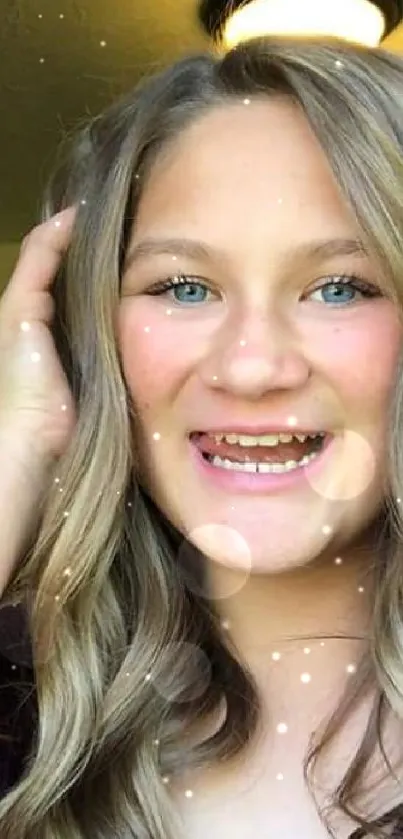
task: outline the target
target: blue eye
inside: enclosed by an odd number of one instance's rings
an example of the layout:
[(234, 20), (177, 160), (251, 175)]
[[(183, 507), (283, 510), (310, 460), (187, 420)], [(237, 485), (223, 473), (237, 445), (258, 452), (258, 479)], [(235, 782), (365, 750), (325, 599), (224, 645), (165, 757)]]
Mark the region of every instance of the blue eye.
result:
[[(314, 302), (325, 302), (334, 307), (345, 306), (357, 302), (356, 296), (357, 292), (365, 298), (379, 297), (381, 293), (379, 289), (356, 275), (333, 275), (331, 279), (318, 285), (308, 293), (306, 297), (310, 297), (316, 292), (332, 292), (334, 298), (329, 300), (322, 299)], [(179, 296), (173, 298), (173, 302), (179, 304), (206, 303), (206, 294), (212, 291), (206, 282), (198, 278), (184, 275), (175, 275), (155, 285), (147, 293), (151, 296), (161, 296), (174, 290), (179, 291)]]
[(147, 293), (152, 296), (161, 296), (167, 292), (174, 289), (183, 292), (179, 298), (174, 298), (175, 303), (195, 303), (205, 302), (196, 291), (206, 292), (210, 291), (206, 283), (196, 278), (189, 277), (182, 275), (176, 275), (156, 285)]
[(344, 306), (342, 305), (358, 302), (355, 298), (346, 299), (343, 295), (347, 292), (355, 294), (358, 292), (365, 298), (370, 298), (379, 297), (381, 293), (379, 288), (375, 287), (356, 275), (335, 275), (332, 279), (313, 288), (309, 294), (310, 296), (317, 291), (321, 292), (332, 291), (336, 293), (332, 301), (321, 301), (328, 302), (334, 306)]

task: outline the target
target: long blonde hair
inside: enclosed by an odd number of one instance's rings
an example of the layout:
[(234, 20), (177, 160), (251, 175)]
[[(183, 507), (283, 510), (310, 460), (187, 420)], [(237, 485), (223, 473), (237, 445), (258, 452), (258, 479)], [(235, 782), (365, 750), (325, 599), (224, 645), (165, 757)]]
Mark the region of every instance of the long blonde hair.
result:
[[(186, 58), (140, 84), (103, 113), (81, 127), (58, 161), (43, 200), (42, 220), (74, 202), (79, 208), (72, 243), (54, 286), (56, 305), (54, 336), (78, 406), (78, 423), (71, 445), (55, 469), (54, 482), (42, 502), (39, 526), (3, 597), (3, 604), (23, 603), (29, 626), (37, 708), (24, 774), (0, 802), (0, 836), (9, 839), (178, 839), (180, 832), (167, 780), (186, 768), (227, 761), (247, 748), (259, 728), (260, 702), (255, 682), (229, 641), (211, 605), (198, 587), (203, 585), (203, 559), (158, 510), (137, 481), (136, 408), (125, 385), (116, 333), (122, 265), (137, 207), (153, 162), (186, 127), (212, 109), (244, 96), (285, 96), (303, 110), (325, 151), (342, 193), (381, 263), (397, 307), (403, 307), (403, 60), (385, 51), (330, 40), (273, 38), (250, 41), (220, 58), (206, 54)], [(352, 807), (372, 751), (381, 741), (381, 717), (388, 707), (403, 720), (402, 513), (397, 498), (403, 498), (403, 370), (399, 359), (390, 422), (388, 457), (388, 489), (375, 534), (378, 554), (371, 644), (319, 744), (311, 749), (304, 767), (307, 784), (311, 784), (309, 772), (370, 682), (376, 682), (376, 699), (364, 739), (334, 796), (332, 804), (381, 837), (381, 819), (365, 819)], [(220, 707), (225, 699), (226, 716), (217, 734), (195, 745), (186, 734)]]

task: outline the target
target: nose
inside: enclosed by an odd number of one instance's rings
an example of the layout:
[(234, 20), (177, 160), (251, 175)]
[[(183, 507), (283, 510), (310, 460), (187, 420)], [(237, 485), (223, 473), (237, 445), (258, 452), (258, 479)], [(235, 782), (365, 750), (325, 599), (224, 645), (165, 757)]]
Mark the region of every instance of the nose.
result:
[(297, 389), (303, 386), (311, 375), (310, 365), (302, 350), (298, 336), (293, 333), (289, 326), (275, 317), (265, 317), (260, 313), (254, 312), (245, 314), (237, 323), (224, 323), (216, 334), (210, 337), (210, 344), (199, 371), (204, 384), (209, 387), (228, 391), (235, 396), (255, 400), (261, 398), (270, 391)]

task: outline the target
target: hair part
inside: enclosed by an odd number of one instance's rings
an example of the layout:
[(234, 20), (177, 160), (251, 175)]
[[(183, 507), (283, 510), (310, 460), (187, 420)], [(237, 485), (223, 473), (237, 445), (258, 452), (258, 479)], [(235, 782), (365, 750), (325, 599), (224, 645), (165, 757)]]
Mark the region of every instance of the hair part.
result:
[[(55, 467), (55, 482), (43, 500), (40, 524), (4, 595), (3, 603), (23, 603), (28, 615), (37, 706), (37, 719), (23, 776), (0, 802), (0, 831), (3, 839), (130, 839), (179, 839), (180, 827), (164, 776), (173, 777), (184, 769), (228, 761), (245, 752), (259, 732), (261, 704), (254, 678), (236, 653), (203, 589), (203, 559), (155, 506), (137, 480), (136, 408), (125, 385), (116, 332), (122, 270), (138, 204), (153, 166), (187, 128), (212, 110), (249, 98), (285, 98), (303, 111), (327, 156), (337, 182), (381, 268), (386, 290), (402, 310), (403, 156), (403, 60), (387, 52), (331, 40), (268, 38), (249, 41), (219, 58), (208, 55), (190, 56), (143, 82), (77, 131), (58, 161), (42, 200), (41, 221), (72, 204), (79, 205), (73, 240), (54, 285), (56, 310), (52, 333), (78, 407), (77, 427), (68, 450)], [(403, 526), (401, 510), (394, 497), (403, 497), (403, 449), (401, 437), (403, 402), (402, 363), (399, 359), (391, 412), (385, 502), (376, 526), (377, 561), (371, 644), (347, 686), (342, 702), (307, 756), (304, 769), (309, 788), (313, 769), (351, 712), (372, 685), (377, 691), (363, 741), (330, 802), (378, 837), (397, 813), (362, 815), (356, 804), (372, 754), (382, 746), (382, 721), (387, 710), (403, 719), (403, 635), (400, 606), (403, 584), (401, 545)], [(226, 712), (220, 729), (201, 743), (191, 741), (194, 730), (224, 705)], [(330, 835), (335, 835), (321, 807)]]

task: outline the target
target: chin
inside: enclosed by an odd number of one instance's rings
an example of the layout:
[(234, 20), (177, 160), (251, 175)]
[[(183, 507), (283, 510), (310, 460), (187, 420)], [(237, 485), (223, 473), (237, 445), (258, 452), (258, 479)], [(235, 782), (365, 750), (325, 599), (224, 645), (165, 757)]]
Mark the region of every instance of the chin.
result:
[(268, 538), (267, 528), (263, 521), (259, 528), (256, 524), (250, 533), (238, 523), (237, 528), (226, 525), (216, 524), (202, 525), (187, 531), (187, 539), (211, 562), (225, 570), (231, 571), (244, 576), (277, 574), (295, 570), (309, 564), (329, 550), (332, 537), (326, 536), (315, 527), (315, 534), (304, 533), (302, 526), (300, 538), (295, 539), (296, 529), (286, 532), (272, 532), (272, 537)]

